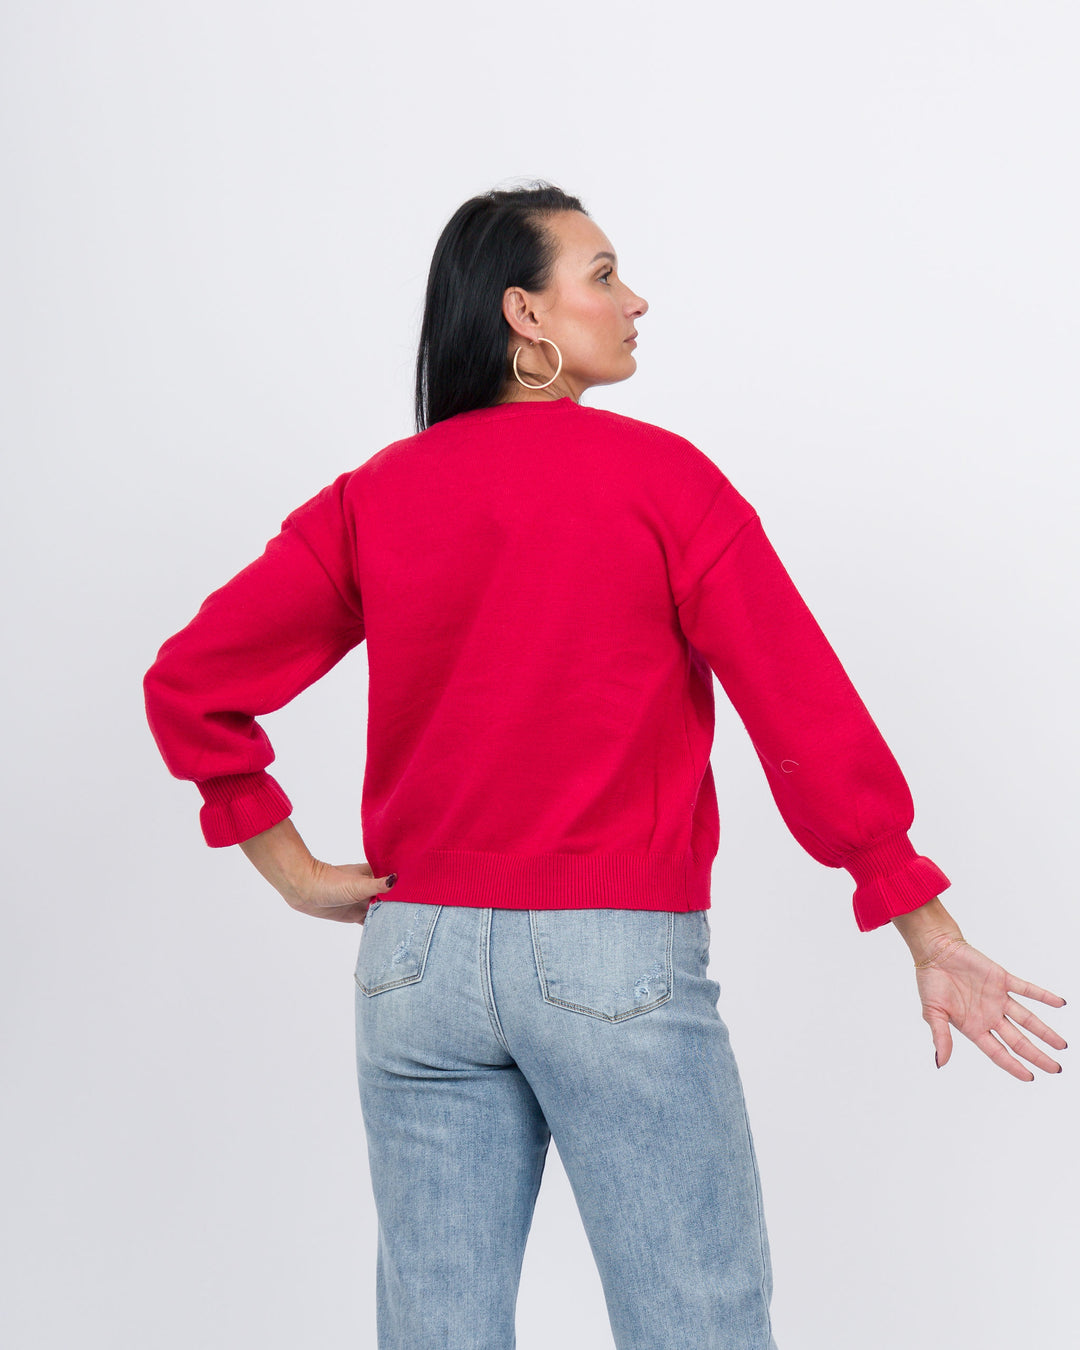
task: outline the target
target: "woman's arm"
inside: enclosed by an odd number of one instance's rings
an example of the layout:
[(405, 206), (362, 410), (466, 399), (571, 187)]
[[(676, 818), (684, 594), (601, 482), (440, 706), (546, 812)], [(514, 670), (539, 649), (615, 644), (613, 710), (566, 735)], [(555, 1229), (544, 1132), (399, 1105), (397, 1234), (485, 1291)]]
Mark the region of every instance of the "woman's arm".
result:
[(916, 963), (930, 957), (939, 949), (943, 950), (949, 941), (963, 936), (955, 919), (951, 916), (939, 897), (935, 897), (912, 911), (893, 917), (892, 922), (907, 944)]
[(344, 474), (290, 514), (260, 556), (206, 598), (193, 619), (163, 644), (143, 681), (148, 724), (168, 769), (176, 777), (194, 782), (205, 800), (199, 818), (208, 846), (227, 847), (270, 829), (292, 813), (291, 801), (267, 771), (275, 753), (258, 717), (282, 708), (366, 639), (360, 584), (353, 572), (352, 526), (345, 494), (351, 475)]
[(190, 624), (165, 642), (144, 680), (148, 724), (173, 775), (195, 781), (206, 802), (199, 817), (207, 843), (214, 848), (239, 844), (257, 869), (295, 910), (319, 917), (363, 924), (371, 898), (394, 885), (395, 875), (376, 880), (368, 864), (333, 866), (313, 857), (290, 819), (292, 803), (266, 769), (275, 754), (256, 716), (279, 709), (329, 670), (366, 637), (362, 597), (353, 566), (352, 522), (345, 494), (352, 475), (345, 473), (291, 513), (257, 559), (207, 598)]
[(916, 854), (908, 836), (914, 817), (913, 801), (903, 773), (833, 649), (772, 546), (755, 511), (726, 480), (683, 548), (671, 554), (672, 592), (685, 636), (707, 659), (740, 716), (762, 764), (775, 801), (793, 836), (818, 862), (846, 868), (858, 884), (853, 900), (857, 924), (863, 932), (893, 922), (913, 953), (924, 1018), (931, 1027), (939, 1066), (949, 1060), (952, 1024), (1003, 1069), (1025, 1082), (1035, 1078), (1009, 1050), (1049, 1073), (1062, 1068), (1019, 1031), (1020, 1026), (1058, 1050), (1067, 1043), (1011, 995), (1016, 994), (1064, 1007), (1064, 999), (1013, 975), (968, 944), (939, 897), (951, 881), (931, 859)]
[(933, 860), (917, 853), (909, 835), (914, 819), (914, 802), (900, 767), (836, 654), (776, 552), (752, 506), (726, 482), (682, 553), (669, 558), (673, 595), (683, 633), (708, 662), (743, 723), (761, 763), (773, 798), (794, 839), (818, 862), (847, 870), (856, 883), (852, 907), (860, 931), (875, 929), (939, 896), (952, 883)]

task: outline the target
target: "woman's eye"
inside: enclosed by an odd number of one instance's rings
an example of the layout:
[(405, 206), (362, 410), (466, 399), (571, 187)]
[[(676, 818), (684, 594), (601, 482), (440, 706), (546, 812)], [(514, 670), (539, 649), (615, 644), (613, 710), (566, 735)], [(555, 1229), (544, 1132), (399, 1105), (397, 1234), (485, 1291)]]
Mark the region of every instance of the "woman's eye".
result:
[(609, 269), (605, 272), (597, 279), (603, 281), (612, 274), (613, 269)]

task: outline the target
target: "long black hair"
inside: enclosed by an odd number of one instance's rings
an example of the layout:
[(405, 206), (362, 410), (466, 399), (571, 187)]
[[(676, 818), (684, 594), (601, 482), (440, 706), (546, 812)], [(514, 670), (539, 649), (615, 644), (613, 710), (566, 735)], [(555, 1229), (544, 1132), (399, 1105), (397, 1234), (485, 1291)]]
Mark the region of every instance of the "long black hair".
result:
[(529, 188), (489, 191), (464, 201), (445, 226), (436, 245), (429, 271), (416, 367), (415, 418), (417, 433), (454, 414), (495, 404), (504, 387), (510, 326), (501, 310), (505, 288), (513, 286), (536, 292), (549, 286), (557, 255), (557, 240), (544, 228), (545, 218), (564, 211), (586, 212), (579, 199), (539, 179)]

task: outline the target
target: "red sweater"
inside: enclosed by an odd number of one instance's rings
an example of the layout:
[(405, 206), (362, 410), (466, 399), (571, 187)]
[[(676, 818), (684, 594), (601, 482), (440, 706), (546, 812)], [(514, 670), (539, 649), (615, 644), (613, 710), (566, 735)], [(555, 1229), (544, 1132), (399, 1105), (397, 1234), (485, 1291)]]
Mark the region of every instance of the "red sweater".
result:
[(795, 839), (816, 861), (851, 873), (856, 923), (865, 932), (925, 903), (951, 884), (908, 840), (914, 813), (909, 787), (881, 734), (763, 531), (757, 513), (700, 448), (661, 427), (563, 398), (467, 411), (386, 446), (293, 511), (259, 557), (207, 598), (189, 624), (163, 644), (144, 681), (148, 723), (169, 771), (202, 792), (201, 824), (209, 846), (231, 845), (268, 829), (291, 813), (291, 802), (266, 770), (275, 754), (256, 717), (281, 708), (366, 639), (369, 671), (367, 754), (360, 809), (365, 855), (376, 877), (396, 871), (395, 901), (521, 908), (609, 907), (681, 911), (707, 908), (720, 824), (710, 757), (714, 733), (714, 671), (751, 738), (779, 811)]

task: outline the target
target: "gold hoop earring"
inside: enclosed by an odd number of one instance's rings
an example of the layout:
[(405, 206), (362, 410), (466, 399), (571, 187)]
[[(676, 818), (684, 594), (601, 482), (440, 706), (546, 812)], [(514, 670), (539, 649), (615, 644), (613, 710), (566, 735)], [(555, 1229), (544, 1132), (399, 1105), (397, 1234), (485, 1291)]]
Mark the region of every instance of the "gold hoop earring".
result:
[[(522, 348), (516, 348), (513, 360), (513, 372), (515, 377), (522, 386), (529, 389), (542, 389), (548, 387), (558, 376), (561, 370), (563, 361), (560, 349), (552, 340), (541, 337), (538, 341), (551, 343), (558, 355), (558, 362), (556, 370), (552, 377), (543, 384), (535, 385), (529, 384), (522, 379), (518, 373), (517, 366), (518, 357)], [(534, 345), (531, 341), (529, 345)]]

